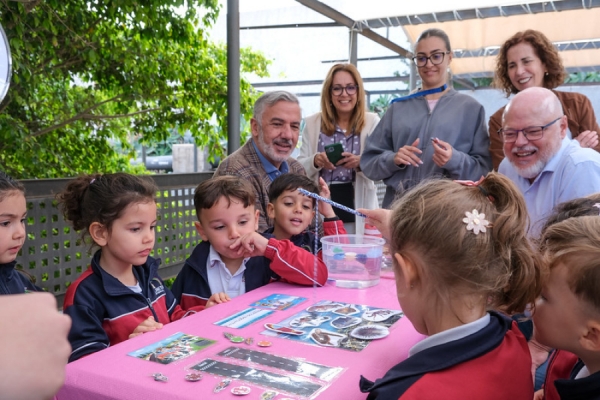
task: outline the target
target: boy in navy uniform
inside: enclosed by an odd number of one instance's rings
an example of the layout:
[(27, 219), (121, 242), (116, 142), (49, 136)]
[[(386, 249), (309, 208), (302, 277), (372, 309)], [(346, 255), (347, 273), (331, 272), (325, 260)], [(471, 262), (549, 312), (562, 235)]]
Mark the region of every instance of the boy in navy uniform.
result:
[(200, 183), (196, 189), (194, 200), (198, 221), (194, 224), (203, 241), (196, 247), (175, 280), (172, 290), (184, 309), (200, 306), (208, 307), (228, 301), (232, 298), (275, 281), (282, 281), (307, 285), (324, 285), (327, 279), (327, 270), (324, 264), (319, 264), (315, 274), (313, 262), (302, 262), (302, 256), (307, 252), (287, 240), (280, 240), (257, 233), (259, 213), (255, 206), (255, 196), (252, 186), (246, 181), (234, 176), (220, 176)]

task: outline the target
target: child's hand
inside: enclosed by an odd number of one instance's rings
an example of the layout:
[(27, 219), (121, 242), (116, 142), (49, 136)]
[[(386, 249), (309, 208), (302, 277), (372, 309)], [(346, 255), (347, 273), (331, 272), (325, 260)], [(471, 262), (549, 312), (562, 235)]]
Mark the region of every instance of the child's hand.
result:
[(391, 216), (391, 211), (386, 209), (377, 209), (373, 210), (363, 209), (356, 210), (364, 214), (368, 217), (365, 222), (368, 224), (374, 225), (382, 234), (383, 238), (389, 241), (391, 236), (390, 233), (389, 220)]
[(234, 251), (236, 251), (240, 257), (245, 257), (263, 256), (265, 252), (268, 243), (268, 239), (256, 232), (251, 232), (235, 240), (233, 244), (229, 248)]
[(208, 300), (204, 308), (208, 308), (218, 304), (224, 303), (229, 301), (232, 299), (224, 292), (220, 292), (212, 295), (211, 296)]
[[(333, 211), (333, 207), (329, 204), (323, 201), (319, 201), (318, 207), (319, 209), (319, 213), (325, 218), (332, 218), (336, 216), (335, 212)], [(320, 195), (325, 198), (329, 199), (331, 198), (331, 194), (328, 186), (322, 177), (319, 179)]]
[(147, 332), (154, 331), (163, 327), (163, 323), (159, 323), (154, 320), (154, 317), (150, 316), (144, 321), (134, 329), (133, 333), (130, 334), (128, 338), (132, 338)]
[(534, 396), (533, 400), (543, 400), (544, 394), (544, 389), (539, 389), (538, 391), (534, 392)]
[(319, 179), (320, 196), (325, 198), (330, 199), (331, 197), (330, 189), (325, 181), (321, 176)]

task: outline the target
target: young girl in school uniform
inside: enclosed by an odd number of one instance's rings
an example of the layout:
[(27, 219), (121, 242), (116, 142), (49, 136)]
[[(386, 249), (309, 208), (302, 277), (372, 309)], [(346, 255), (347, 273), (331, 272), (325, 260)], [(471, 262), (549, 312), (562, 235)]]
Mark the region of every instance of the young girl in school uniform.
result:
[(540, 257), (527, 240), (526, 231), (528, 221), (525, 203), (517, 188), (506, 178), (496, 173), (491, 173), (478, 182), (431, 180), (419, 185), (397, 201), (391, 210), (360, 210), (369, 216), (366, 223), (373, 223), (389, 238), (393, 255), (397, 294), (402, 310), (418, 332), (430, 336), (410, 349), (408, 358), (395, 366), (382, 377), (372, 382), (362, 376), (360, 384), (361, 391), (369, 393), (368, 399), (492, 399), (531, 400), (533, 396), (530, 355), (526, 341), (514, 322), (506, 314), (523, 311), (527, 304), (533, 303), (540, 291)]
[(165, 324), (184, 316), (185, 312), (180, 308), (170, 290), (166, 288), (158, 274), (159, 261), (149, 256), (154, 246), (157, 217), (157, 207), (155, 201), (156, 186), (150, 178), (143, 178), (124, 173), (87, 175), (79, 177), (70, 182), (59, 196), (60, 204), (65, 217), (84, 238), (90, 237), (94, 245), (99, 247), (92, 259), (90, 267), (68, 288), (64, 303), (64, 313), (73, 318), (69, 337), (73, 350), (69, 362), (148, 331), (159, 329)]
[(26, 275), (15, 269), (17, 255), (24, 243), (26, 237), (25, 222), (27, 211), (24, 186), (19, 182), (4, 173), (0, 171), (0, 295), (7, 294), (19, 294), (34, 291), (41, 291), (42, 289), (34, 285)]

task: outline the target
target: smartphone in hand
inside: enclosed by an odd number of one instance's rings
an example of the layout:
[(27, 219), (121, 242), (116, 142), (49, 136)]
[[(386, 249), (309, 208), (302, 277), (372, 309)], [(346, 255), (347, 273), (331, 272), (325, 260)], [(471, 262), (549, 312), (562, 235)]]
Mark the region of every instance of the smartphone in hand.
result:
[(334, 144), (329, 144), (324, 146), (325, 154), (326, 152), (327, 157), (331, 163), (335, 165), (337, 162), (343, 158), (342, 154), (344, 150), (343, 151), (343, 147), (341, 143), (332, 143)]

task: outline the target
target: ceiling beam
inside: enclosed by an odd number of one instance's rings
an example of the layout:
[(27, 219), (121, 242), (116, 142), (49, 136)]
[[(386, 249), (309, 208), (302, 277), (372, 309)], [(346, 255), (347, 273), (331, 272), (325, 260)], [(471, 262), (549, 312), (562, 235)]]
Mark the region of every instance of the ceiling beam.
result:
[[(286, 86), (296, 86), (319, 85), (323, 85), (323, 80), (305, 80), (303, 81), (283, 81), (269, 82), (251, 83), (251, 85), (258, 88), (263, 87)], [(364, 83), (395, 82), (393, 81), (406, 82), (410, 81), (408, 76), (389, 76), (387, 77), (377, 77), (369, 78), (367, 77), (362, 79)]]
[(406, 58), (412, 57), (412, 53), (393, 42), (373, 31), (368, 27), (362, 23), (358, 23), (352, 19), (327, 5), (316, 0), (295, 0), (299, 3), (329, 18), (338, 23), (351, 29), (355, 29), (358, 33), (395, 52), (400, 55)]
[(324, 23), (293, 23), (289, 24), (269, 25), (258, 25), (244, 26), (240, 27), (240, 30), (252, 30), (275, 29), (298, 28), (312, 28), (335, 27), (339, 27), (343, 25), (335, 22), (326, 22)]
[(372, 28), (391, 27), (407, 25), (413, 25), (435, 23), (440, 23), (452, 21), (462, 21), (472, 19), (479, 19), (499, 17), (508, 17), (516, 15), (545, 13), (594, 8), (600, 7), (600, 0), (572, 0), (550, 1), (541, 2), (536, 0), (528, 0), (528, 3), (511, 5), (477, 8), (411, 15), (390, 16), (382, 18), (375, 18), (362, 21), (363, 23)]

